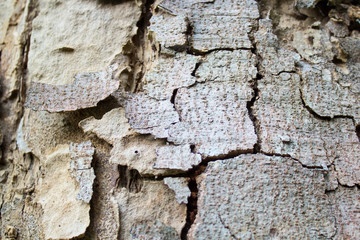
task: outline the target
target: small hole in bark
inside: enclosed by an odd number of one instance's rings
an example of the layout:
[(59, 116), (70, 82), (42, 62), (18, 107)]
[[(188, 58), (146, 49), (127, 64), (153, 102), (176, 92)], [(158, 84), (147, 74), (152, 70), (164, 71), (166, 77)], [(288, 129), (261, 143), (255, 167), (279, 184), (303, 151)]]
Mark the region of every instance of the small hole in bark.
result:
[(277, 233), (277, 229), (273, 228), (271, 228), (269, 233), (271, 236), (275, 236)]
[(339, 64), (343, 64), (344, 62), (340, 59), (339, 59), (335, 56), (332, 61), (334, 64), (338, 65)]
[(190, 145), (191, 152), (194, 153), (195, 149), (195, 145)]
[(314, 41), (314, 37), (313, 36), (309, 36), (308, 38), (308, 42), (312, 45), (314, 44), (313, 39)]

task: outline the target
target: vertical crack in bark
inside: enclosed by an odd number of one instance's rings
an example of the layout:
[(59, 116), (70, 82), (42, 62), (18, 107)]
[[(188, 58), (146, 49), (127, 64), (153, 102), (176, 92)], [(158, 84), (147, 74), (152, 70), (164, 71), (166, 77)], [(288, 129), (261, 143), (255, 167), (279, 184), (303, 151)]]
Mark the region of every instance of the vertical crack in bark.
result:
[(173, 93), (171, 97), (170, 102), (173, 104), (175, 104), (175, 100), (177, 92), (178, 92), (178, 88), (176, 89), (175, 90), (174, 88)]
[[(233, 151), (225, 155), (213, 157), (209, 158), (203, 159), (201, 163), (189, 171), (190, 180), (188, 185), (191, 192), (189, 199), (188, 197), (187, 212), (186, 223), (181, 233), (181, 240), (188, 240), (188, 233), (195, 220), (196, 216), (198, 212), (198, 206), (197, 204), (199, 191), (197, 181), (196, 183), (196, 178), (205, 171), (210, 161), (224, 160), (226, 159), (233, 158), (239, 155), (250, 152), (244, 151)], [(256, 153), (261, 151), (259, 134), (259, 124), (257, 119), (253, 112), (253, 107), (259, 95), (259, 91), (257, 85), (257, 81), (263, 77), (258, 73), (256, 79), (254, 79), (253, 84), (254, 95), (252, 99), (246, 103), (247, 108), (249, 116), (253, 123), (254, 127), (255, 134), (257, 135), (257, 142), (254, 146), (252, 153)], [(190, 47), (187, 51), (188, 54), (199, 55), (205, 55), (210, 52), (200, 53), (196, 52)], [(251, 50), (260, 59), (256, 50), (256, 46), (253, 39), (253, 36), (249, 36), (255, 49), (242, 49), (245, 50)], [(193, 72), (191, 76), (195, 76), (196, 71), (201, 64), (201, 62), (197, 63)], [(191, 37), (192, 29), (188, 33), (188, 43), (191, 43)], [(233, 51), (233, 49), (215, 49), (212, 51), (219, 50), (226, 50)], [(259, 73), (259, 61), (256, 66)], [(192, 152), (195, 147), (192, 144)], [(235, 238), (235, 236), (231, 235)]]
[[(258, 52), (254, 37), (254, 33), (259, 30), (257, 25), (249, 35), (249, 39), (251, 40), (252, 46), (251, 52), (256, 56), (257, 60), (256, 66), (257, 70), (257, 72), (256, 79), (253, 79), (252, 84), (252, 86), (254, 94), (251, 100), (247, 102), (247, 105), (246, 105), (248, 112), (250, 118), (253, 123), (255, 133), (257, 138), (257, 142), (254, 145), (253, 149), (253, 153), (259, 153), (261, 150), (260, 128), (260, 124), (255, 114), (253, 109), (255, 104), (255, 102), (259, 97), (258, 81), (262, 79), (263, 77), (260, 73), (260, 67), (261, 57)], [(261, 6), (258, 3), (259, 7)], [(261, 13), (260, 9), (259, 10)]]
[(359, 140), (360, 142), (360, 125), (356, 126), (356, 133)]
[[(207, 167), (209, 162), (219, 161), (233, 158), (243, 154), (252, 153), (248, 151), (232, 151), (228, 153), (229, 154), (213, 157), (209, 157), (202, 160), (200, 164), (194, 167), (188, 171), (188, 176), (187, 176), (190, 180), (188, 185), (191, 192), (189, 199), (188, 197), (187, 211), (186, 222), (181, 232), (181, 240), (186, 240), (188, 239), (187, 235), (190, 229), (196, 218), (198, 211), (198, 204), (197, 206), (198, 198), (198, 192), (199, 194), (198, 185), (196, 179), (200, 175), (205, 171)], [(195, 146), (191, 144), (192, 153)]]
[[(6, 168), (9, 161), (1, 160), (1, 159), (5, 159), (6, 154), (15, 150), (11, 148), (11, 144), (14, 135), (17, 130), (24, 112), (24, 108), (23, 104), (25, 99), (27, 76), (28, 55), (30, 50), (30, 46), (32, 29), (32, 22), (38, 13), (38, 0), (29, 0), (21, 12), (14, 12), (11, 18), (13, 22), (11, 24), (13, 29), (8, 28), (6, 34), (12, 34), (8, 31), (19, 31), (18, 26), (18, 21), (21, 21), (20, 16), (25, 17), (25, 25), (18, 37), (13, 36), (11, 41), (19, 41), (18, 45), (20, 49), (19, 54), (19, 59), (16, 63), (16, 67), (14, 70), (15, 75), (9, 75), (16, 79), (6, 79), (2, 72), (0, 79), (1, 88), (0, 97), (2, 101), (0, 104), (0, 119), (7, 119), (12, 121), (3, 121), (2, 128), (3, 138), (3, 142), (1, 146), (1, 154), (0, 159), (2, 167)], [(6, 87), (5, 81), (15, 81), (16, 85), (16, 89), (13, 89), (11, 93)], [(1, 64), (1, 57), (0, 62)]]
[(148, 27), (150, 24), (150, 20), (152, 16), (152, 6), (156, 0), (143, 0), (142, 7), (142, 13), (140, 18), (136, 25), (137, 25), (138, 29), (136, 35), (132, 39), (133, 47), (132, 52), (130, 55), (130, 65), (132, 66), (133, 70), (129, 77), (132, 81), (131, 85), (135, 87), (129, 90), (136, 92), (141, 88), (141, 81), (144, 75), (146, 70), (145, 61), (145, 56)]
[(189, 198), (188, 196), (187, 211), (186, 222), (181, 232), (181, 240), (186, 240), (188, 239), (187, 235), (191, 227), (195, 220), (196, 216), (198, 212), (198, 208), (197, 204), (198, 198), (198, 186), (196, 180), (196, 179), (200, 174), (204, 172), (209, 162), (203, 161), (200, 164), (189, 171), (189, 176), (190, 180), (188, 185), (191, 192), (191, 194)]
[(253, 153), (257, 153), (261, 151), (261, 144), (259, 132), (260, 130), (260, 126), (258, 120), (255, 115), (253, 111), (253, 109), (255, 102), (257, 99), (259, 95), (259, 90), (256, 82), (262, 78), (260, 74), (258, 72), (257, 77), (253, 82), (253, 88), (254, 94), (253, 98), (249, 101), (247, 103), (247, 108), (249, 116), (252, 121), (254, 126), (254, 130), (257, 137), (257, 144), (256, 142), (253, 149)]
[(27, 73), (28, 75), (28, 57), (30, 49), (31, 40), (32, 28), (32, 22), (36, 17), (38, 14), (38, 1), (36, 0), (31, 0), (29, 3), (28, 14), (26, 20), (27, 28), (25, 31), (24, 36), (24, 40), (22, 50), (22, 54), (21, 59), (22, 57), (21, 70), (20, 78), (19, 95), (19, 100), (22, 106), (22, 111), (20, 114), (20, 118), (22, 117), (24, 109), (24, 105), (26, 94), (26, 87), (28, 78)]
[(203, 62), (197, 62), (193, 71), (191, 74), (192, 76), (196, 77), (196, 72), (202, 63)]

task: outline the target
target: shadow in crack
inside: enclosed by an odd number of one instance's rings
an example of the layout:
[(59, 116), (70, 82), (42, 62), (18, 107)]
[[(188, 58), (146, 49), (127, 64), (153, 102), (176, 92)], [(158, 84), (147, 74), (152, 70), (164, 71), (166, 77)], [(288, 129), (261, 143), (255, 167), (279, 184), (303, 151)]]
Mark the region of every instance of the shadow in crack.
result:
[(133, 1), (131, 0), (98, 0), (96, 1), (100, 4), (106, 5), (108, 4), (115, 5), (120, 4), (126, 2)]

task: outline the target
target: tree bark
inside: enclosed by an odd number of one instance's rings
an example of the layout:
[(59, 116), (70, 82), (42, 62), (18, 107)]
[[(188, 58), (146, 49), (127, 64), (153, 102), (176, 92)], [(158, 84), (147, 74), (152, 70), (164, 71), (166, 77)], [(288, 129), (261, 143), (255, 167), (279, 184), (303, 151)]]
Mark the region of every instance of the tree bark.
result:
[(300, 239), (360, 239), (360, 38), (360, 4), (352, 0), (185, 0), (3, 0), (0, 4), (0, 124), (0, 209), (1, 239)]

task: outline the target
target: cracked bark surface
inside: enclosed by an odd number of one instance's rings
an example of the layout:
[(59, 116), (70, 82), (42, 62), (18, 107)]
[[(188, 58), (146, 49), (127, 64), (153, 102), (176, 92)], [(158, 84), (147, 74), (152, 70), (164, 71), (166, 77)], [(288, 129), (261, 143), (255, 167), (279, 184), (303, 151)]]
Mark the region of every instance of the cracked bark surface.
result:
[(300, 164), (287, 157), (271, 157), (260, 154), (254, 155), (247, 154), (228, 160), (211, 162), (203, 174), (198, 177), (199, 193), (198, 205), (199, 211), (195, 221), (189, 233), (189, 239), (243, 239), (286, 238), (290, 235), (295, 239), (304, 237), (308, 239), (324, 239), (331, 238), (336, 233), (335, 218), (331, 213), (331, 205), (325, 194), (325, 185), (322, 171), (303, 168)]
[(1, 52), (0, 65), (0, 238), (8, 240), (23, 239), (239, 239), (359, 239), (360, 133), (359, 81), (360, 77), (360, 4), (351, 0), (274, 0), (270, 1), (240, 0), (138, 0), (120, 1), (98, 0), (3, 0), (0, 6), (0, 48)]

